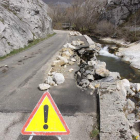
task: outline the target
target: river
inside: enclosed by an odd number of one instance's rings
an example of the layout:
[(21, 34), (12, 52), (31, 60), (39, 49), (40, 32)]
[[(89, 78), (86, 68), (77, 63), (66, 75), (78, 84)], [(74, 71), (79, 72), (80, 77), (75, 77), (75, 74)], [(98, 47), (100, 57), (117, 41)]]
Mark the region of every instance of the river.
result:
[(124, 62), (118, 57), (113, 54), (109, 53), (109, 48), (111, 45), (116, 46), (115, 44), (108, 44), (102, 43), (96, 40), (94, 39), (96, 38), (92, 38), (94, 41), (99, 43), (102, 44), (102, 50), (100, 52), (98, 57), (96, 58), (101, 61), (106, 62), (106, 65), (108, 66), (106, 66), (109, 71), (115, 72), (119, 72), (122, 78), (124, 79), (124, 78), (129, 80), (130, 81), (134, 83), (140, 83), (140, 73), (139, 71), (132, 68), (128, 63)]

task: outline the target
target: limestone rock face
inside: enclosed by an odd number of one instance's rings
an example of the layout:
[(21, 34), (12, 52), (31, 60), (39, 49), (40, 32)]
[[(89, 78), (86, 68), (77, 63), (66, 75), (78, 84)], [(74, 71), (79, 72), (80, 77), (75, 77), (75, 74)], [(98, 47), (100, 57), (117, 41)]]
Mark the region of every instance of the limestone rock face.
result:
[(120, 24), (124, 23), (128, 16), (140, 8), (140, 1), (138, 0), (108, 0), (107, 9), (106, 7), (106, 12), (107, 18), (111, 20), (112, 22), (116, 24)]
[(47, 13), (48, 7), (42, 0), (0, 0), (0, 57), (5, 56), (3, 55), (9, 54), (12, 50), (22, 48), (30, 42), (37, 38), (44, 37), (48, 34), (52, 32), (52, 26), (51, 28), (52, 22), (52, 21), (50, 17), (49, 17)]

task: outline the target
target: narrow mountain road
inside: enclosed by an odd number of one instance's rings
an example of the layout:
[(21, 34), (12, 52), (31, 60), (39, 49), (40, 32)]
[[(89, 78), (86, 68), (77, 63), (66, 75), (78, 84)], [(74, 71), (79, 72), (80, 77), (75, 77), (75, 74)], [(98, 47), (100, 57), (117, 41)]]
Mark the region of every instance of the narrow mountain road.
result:
[[(23, 104), (16, 104), (17, 96), (17, 94), (23, 86), (27, 84), (27, 82), (31, 80), (41, 68), (41, 67), (47, 63), (49, 67), (49, 61), (56, 52), (64, 45), (67, 40), (68, 35), (67, 32), (60, 32), (60, 30), (57, 34), (50, 38), (29, 49), (14, 56), (8, 58), (2, 61), (0, 61), (0, 110), (1, 112), (5, 111), (9, 112), (15, 112), (17, 107), (19, 108), (20, 106), (21, 105), (23, 109), (24, 105)], [(35, 83), (34, 87), (32, 84), (32, 88), (36, 89), (33, 91), (35, 92), (39, 92), (36, 90), (37, 86)], [(24, 98), (28, 98), (29, 92), (28, 94), (24, 94)], [(9, 68), (5, 67), (2, 66), (7, 65), (8, 67)], [(21, 110), (24, 112), (27, 110)], [(38, 79), (37, 82), (40, 82)], [(25, 101), (24, 104), (26, 105)], [(34, 93), (35, 96), (36, 93)]]
[[(65, 79), (65, 83), (57, 87), (53, 87), (50, 91), (50, 93), (63, 116), (70, 130), (70, 135), (58, 137), (54, 136), (46, 137), (48, 136), (29, 136), (21, 135), (21, 130), (35, 106), (38, 102), (43, 94), (43, 91), (38, 91), (38, 85), (44, 81), (45, 76), (50, 68), (52, 62), (55, 58), (59, 51), (63, 46), (66, 43), (78, 38), (70, 38), (67, 31), (55, 31), (57, 34), (50, 38), (29, 49), (14, 56), (8, 58), (0, 62), (0, 125), (0, 140), (62, 140), (90, 140), (90, 133), (93, 127), (96, 122), (96, 96), (92, 96), (88, 93), (91, 91), (87, 90), (83, 91), (82, 89), (78, 88), (75, 82), (74, 73), (80, 68), (76, 65), (73, 66), (74, 71), (71, 73), (67, 72), (72, 66), (67, 67), (65, 74), (64, 72)], [(81, 37), (80, 39), (85, 39), (82, 41), (86, 42), (85, 38)], [(39, 117), (42, 119), (42, 116)]]

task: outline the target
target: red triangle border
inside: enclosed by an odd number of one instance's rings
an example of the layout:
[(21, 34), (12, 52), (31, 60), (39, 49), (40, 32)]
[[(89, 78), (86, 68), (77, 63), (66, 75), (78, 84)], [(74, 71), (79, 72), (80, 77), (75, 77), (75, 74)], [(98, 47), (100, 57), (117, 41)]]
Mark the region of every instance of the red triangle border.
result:
[[(42, 135), (40, 136), (45, 135), (51, 136), (58, 135), (69, 135), (70, 133), (70, 131), (65, 122), (59, 110), (50, 94), (51, 93), (46, 92), (46, 94), (45, 92), (39, 101), (29, 117), (27, 121), (23, 127), (21, 131), (22, 134), (25, 135)], [(54, 108), (54, 109), (56, 112), (66, 131), (67, 132), (26, 132), (25, 130), (31, 121), (37, 111), (42, 103), (46, 96), (50, 99), (49, 100)]]

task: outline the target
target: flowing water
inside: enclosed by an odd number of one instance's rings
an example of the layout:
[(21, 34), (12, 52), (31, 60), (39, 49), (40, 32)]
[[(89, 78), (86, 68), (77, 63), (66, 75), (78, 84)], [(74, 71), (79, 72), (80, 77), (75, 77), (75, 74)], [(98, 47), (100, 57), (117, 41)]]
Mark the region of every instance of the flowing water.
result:
[[(115, 72), (119, 72), (122, 78), (125, 78), (131, 81), (132, 82), (136, 83), (140, 83), (140, 72), (138, 70), (134, 70), (132, 67), (131, 68), (129, 64), (122, 61), (121, 60), (121, 59), (113, 54), (109, 53), (109, 47), (110, 45), (113, 46), (111, 45), (115, 46), (115, 44), (104, 44), (100, 42), (98, 43), (101, 43), (103, 47), (101, 51), (100, 52), (99, 56), (97, 58), (98, 60), (106, 62), (106, 65), (108, 66), (106, 66), (109, 71)], [(93, 40), (95, 41), (94, 37)], [(98, 42), (97, 40), (96, 42)]]

